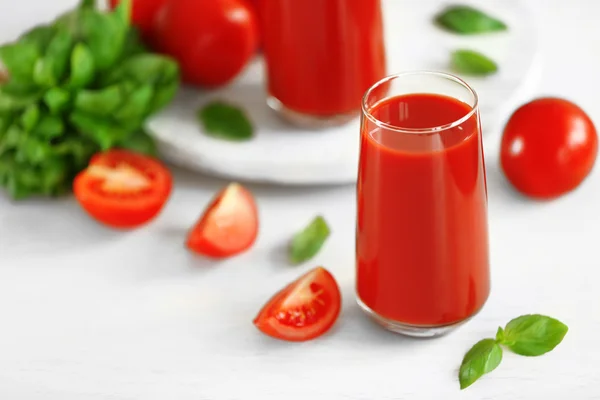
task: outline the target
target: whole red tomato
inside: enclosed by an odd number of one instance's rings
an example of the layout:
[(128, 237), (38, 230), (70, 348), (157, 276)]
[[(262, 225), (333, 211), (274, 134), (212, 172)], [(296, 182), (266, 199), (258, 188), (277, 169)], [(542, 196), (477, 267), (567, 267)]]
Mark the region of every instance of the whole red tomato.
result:
[(262, 20), (261, 11), (259, 7), (259, 2), (260, 4), (261, 0), (246, 0), (249, 5), (250, 3), (250, 5), (255, 12), (257, 19), (259, 30), (258, 44), (257, 46), (259, 51), (261, 50), (262, 42)]
[(175, 58), (180, 64), (184, 81), (195, 85), (213, 87), (226, 84), (238, 75), (254, 54), (257, 48), (258, 32), (256, 16), (249, 4), (243, 0), (170, 0), (160, 11), (155, 21), (154, 30), (154, 40), (158, 50)]
[[(149, 37), (153, 27), (154, 19), (159, 10), (167, 0), (132, 0), (132, 11), (131, 16), (132, 24), (138, 28), (144, 37)], [(123, 0), (109, 0), (110, 9), (113, 9)]]
[(597, 133), (592, 121), (582, 109), (569, 101), (557, 98), (541, 98), (524, 105), (513, 114), (505, 128), (501, 146), (501, 164), (506, 176), (516, 189), (529, 196), (542, 199), (549, 199), (557, 197), (574, 189), (585, 179), (592, 169), (597, 156), (598, 140)]

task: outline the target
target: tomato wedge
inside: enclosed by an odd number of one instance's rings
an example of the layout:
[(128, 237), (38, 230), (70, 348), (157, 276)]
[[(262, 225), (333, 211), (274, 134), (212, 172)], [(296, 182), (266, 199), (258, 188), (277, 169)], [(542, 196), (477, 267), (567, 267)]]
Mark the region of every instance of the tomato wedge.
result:
[(186, 245), (193, 252), (213, 258), (224, 258), (239, 254), (250, 248), (256, 240), (258, 233), (258, 212), (253, 195), (247, 190), (237, 183), (232, 183), (219, 193), (211, 203), (189, 234)]
[(259, 330), (268, 335), (278, 339), (297, 342), (311, 340), (327, 332), (335, 323), (339, 315), (341, 307), (341, 294), (335, 278), (324, 268), (319, 267), (308, 272), (276, 294), (263, 308), (253, 322)]
[(139, 154), (124, 150), (111, 150), (106, 152), (96, 154), (91, 160), (89, 166), (75, 178), (73, 187), (76, 198), (87, 213), (100, 222), (106, 225), (117, 228), (132, 228), (145, 224), (158, 215), (169, 197), (172, 187), (172, 178), (168, 169), (155, 159)]

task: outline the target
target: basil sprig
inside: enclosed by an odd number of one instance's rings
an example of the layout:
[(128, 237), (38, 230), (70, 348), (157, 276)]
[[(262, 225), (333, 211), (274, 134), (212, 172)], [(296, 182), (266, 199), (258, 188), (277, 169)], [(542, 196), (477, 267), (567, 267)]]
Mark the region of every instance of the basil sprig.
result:
[(61, 16), (49, 25), (38, 26), (25, 33), (15, 42), (0, 46), (0, 59), (7, 72), (8, 80), (0, 83), (0, 183), (14, 199), (19, 199), (34, 195), (56, 195), (69, 191), (73, 177), (87, 165), (90, 157), (96, 152), (114, 147), (123, 147), (151, 153), (155, 151), (153, 141), (143, 130), (144, 121), (171, 101), (179, 84), (179, 69), (175, 61), (170, 58), (146, 52), (134, 28), (129, 25), (130, 0), (123, 1), (112, 13), (97, 10), (93, 0), (84, 0), (78, 7)]
[(517, 354), (525, 356), (540, 356), (552, 350), (561, 343), (568, 330), (567, 326), (561, 322), (551, 317), (536, 314), (521, 316), (510, 321), (505, 328), (499, 327), (497, 334), (495, 339), (484, 339), (475, 344), (464, 357), (459, 372), (459, 380), (461, 389), (467, 388), (484, 375), (494, 370), (501, 363), (503, 354), (502, 345)]

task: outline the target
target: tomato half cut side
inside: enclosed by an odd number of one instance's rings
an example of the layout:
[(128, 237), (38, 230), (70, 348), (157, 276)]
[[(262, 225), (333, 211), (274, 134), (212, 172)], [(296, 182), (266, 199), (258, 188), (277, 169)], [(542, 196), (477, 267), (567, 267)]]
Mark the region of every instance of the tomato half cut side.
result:
[(319, 267), (310, 271), (284, 288), (273, 297), (269, 301), (258, 314), (254, 321), (255, 326), (262, 332), (272, 337), (283, 340), (297, 342), (310, 340), (322, 335), (332, 327), (338, 318), (341, 307), (341, 296), (338, 284), (333, 276), (325, 268)]
[(220, 192), (206, 209), (200, 219), (189, 233), (186, 245), (190, 250), (198, 254), (217, 259), (229, 257), (239, 254), (249, 249), (257, 239), (259, 223), (257, 207), (253, 196), (247, 189), (236, 183), (232, 183)]
[(80, 204), (88, 214), (103, 224), (116, 228), (132, 228), (140, 226), (148, 222), (158, 215), (165, 204), (172, 190), (172, 178), (168, 169), (155, 159), (139, 154), (124, 150), (111, 150), (96, 155), (92, 158), (88, 167), (75, 178), (73, 187), (75, 196)]

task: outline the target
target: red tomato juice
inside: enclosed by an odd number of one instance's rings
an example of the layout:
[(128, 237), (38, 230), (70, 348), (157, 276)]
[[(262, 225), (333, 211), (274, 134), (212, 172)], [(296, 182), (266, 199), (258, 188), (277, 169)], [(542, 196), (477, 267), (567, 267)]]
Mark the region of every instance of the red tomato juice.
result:
[[(478, 114), (474, 114), (458, 126), (432, 134), (406, 133), (383, 129), (366, 117), (361, 128), (361, 154), (358, 183), (357, 251), (357, 293), (361, 302), (381, 317), (406, 324), (420, 326), (437, 326), (450, 325), (466, 319), (475, 314), (485, 303), (490, 290), (488, 256), (487, 192)], [(422, 129), (450, 124), (466, 116), (473, 108), (459, 100), (436, 94), (411, 94), (386, 99), (374, 105), (370, 112), (373, 117), (392, 126), (413, 129)]]
[(358, 112), (363, 93), (373, 84), (387, 75), (380, 0), (263, 0), (259, 3), (262, 26), (263, 47), (268, 73), (268, 92), (290, 110), (308, 115), (325, 116)]

